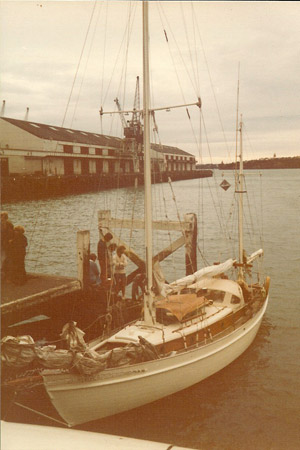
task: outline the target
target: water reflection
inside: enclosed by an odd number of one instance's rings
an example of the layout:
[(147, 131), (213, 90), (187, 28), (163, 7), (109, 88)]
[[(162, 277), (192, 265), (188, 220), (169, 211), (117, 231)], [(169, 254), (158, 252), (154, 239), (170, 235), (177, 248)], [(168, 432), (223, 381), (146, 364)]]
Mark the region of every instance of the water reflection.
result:
[[(160, 441), (205, 450), (261, 450), (286, 448), (292, 450), (299, 448), (300, 384), (300, 360), (299, 319), (300, 315), (299, 288), (299, 264), (300, 244), (298, 236), (299, 212), (295, 206), (299, 200), (299, 170), (264, 170), (263, 183), (265, 271), (271, 278), (270, 302), (262, 325), (254, 342), (244, 354), (229, 366), (210, 378), (185, 391), (138, 409), (80, 427), (82, 429)], [(27, 235), (30, 239), (30, 251), (28, 265), (40, 272), (76, 275), (76, 231), (80, 229), (90, 229), (93, 250), (98, 240), (97, 221), (97, 210), (102, 209), (113, 209), (112, 214), (118, 216), (124, 204), (127, 217), (131, 217), (135, 194), (133, 189), (127, 193), (123, 190), (69, 197), (53, 200), (3, 205), (10, 215), (13, 222), (25, 225)], [(200, 249), (205, 250), (217, 261), (227, 249), (218, 223), (226, 208), (220, 210), (217, 218), (213, 216), (213, 202), (209, 192), (215, 187), (214, 180), (206, 181), (192, 180), (188, 182), (173, 183), (180, 215), (192, 211), (198, 214)], [(182, 254), (166, 261), (166, 277), (172, 279), (184, 271)], [(157, 199), (160, 195), (169, 208), (168, 217), (176, 221), (177, 211), (168, 188), (165, 184), (162, 191), (154, 193)], [(142, 232), (134, 232), (132, 239), (139, 254), (144, 253)], [(232, 199), (229, 189), (226, 193), (215, 189), (220, 199), (230, 211)], [(143, 191), (139, 188), (136, 194), (136, 215), (143, 214)], [(155, 244), (160, 249), (170, 238), (160, 235)], [(202, 184), (204, 192), (203, 202), (198, 200), (198, 187)], [(163, 206), (155, 211), (156, 217), (164, 218), (165, 210)], [(29, 420), (30, 414), (23, 412), (22, 421)], [(203, 209), (208, 213), (207, 222), (203, 220)], [(30, 420), (42, 423), (35, 415)], [(255, 174), (251, 178), (251, 184), (255, 186)], [(225, 179), (231, 180), (229, 171)], [(203, 263), (199, 254), (199, 267)], [(223, 179), (219, 172), (218, 183)], [(254, 195), (259, 196), (260, 186)]]
[[(270, 342), (270, 336), (273, 326), (268, 319), (264, 319), (260, 330), (252, 345), (247, 351), (231, 364), (218, 373), (190, 388), (161, 400), (129, 412), (78, 427), (83, 430), (104, 432), (109, 433), (168, 442), (178, 445), (201, 449), (219, 449), (220, 435), (226, 430), (234, 430), (234, 433), (245, 432), (244, 428), (248, 428), (249, 415), (252, 409), (260, 402), (258, 384), (264, 371), (268, 367), (270, 356), (268, 349)], [(232, 443), (232, 432), (223, 436), (224, 442)], [(242, 397), (244, 405), (239, 404)]]

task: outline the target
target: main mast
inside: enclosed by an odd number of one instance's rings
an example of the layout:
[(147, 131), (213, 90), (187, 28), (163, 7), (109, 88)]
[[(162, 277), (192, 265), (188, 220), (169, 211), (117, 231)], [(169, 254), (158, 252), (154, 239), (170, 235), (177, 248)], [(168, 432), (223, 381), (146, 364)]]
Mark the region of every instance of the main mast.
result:
[(152, 205), (151, 182), (151, 166), (150, 143), (150, 87), (149, 64), (149, 35), (148, 12), (148, 2), (143, 0), (143, 105), (144, 127), (143, 141), (144, 151), (144, 178), (145, 200), (145, 239), (146, 261), (146, 291), (144, 295), (144, 320), (146, 324), (153, 325), (155, 321), (153, 306), (152, 287)]

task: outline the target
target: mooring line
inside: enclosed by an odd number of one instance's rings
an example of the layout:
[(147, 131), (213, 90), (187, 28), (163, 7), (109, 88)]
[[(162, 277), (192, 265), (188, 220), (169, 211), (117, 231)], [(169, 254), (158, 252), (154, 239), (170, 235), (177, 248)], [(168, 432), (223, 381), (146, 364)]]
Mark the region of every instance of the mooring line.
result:
[(21, 404), (22, 403), (14, 402), (14, 404), (30, 411), (47, 418), (63, 425), (66, 427), (69, 427), (69, 425), (65, 422), (58, 420), (52, 417), (38, 411), (26, 406)]

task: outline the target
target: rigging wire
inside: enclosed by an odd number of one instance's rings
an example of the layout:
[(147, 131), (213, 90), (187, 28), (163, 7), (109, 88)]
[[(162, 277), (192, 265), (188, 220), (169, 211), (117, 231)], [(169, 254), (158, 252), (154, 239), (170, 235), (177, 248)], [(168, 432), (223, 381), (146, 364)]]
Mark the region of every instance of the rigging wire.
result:
[(129, 49), (130, 37), (132, 29), (132, 26), (130, 30), (130, 20), (132, 12), (130, 7), (129, 9), (128, 12), (128, 22), (129, 26), (127, 28), (127, 37), (126, 41), (127, 43), (125, 51), (124, 65), (123, 70), (124, 77), (123, 84), (124, 82), (123, 89), (123, 96), (122, 101), (123, 105), (125, 105), (126, 97), (126, 89), (127, 73), (128, 59)]
[[(180, 224), (182, 234), (185, 240), (185, 244), (186, 242), (186, 234), (183, 225), (180, 215), (179, 210), (176, 199), (172, 184), (172, 181), (170, 177), (168, 180), (171, 190), (172, 194), (172, 198), (176, 208), (177, 217)], [(189, 253), (187, 253), (188, 259), (189, 264), (192, 266), (192, 262), (191, 257)]]
[[(196, 93), (198, 92), (200, 97), (200, 92), (199, 88), (200, 84), (199, 79), (199, 73), (197, 70), (198, 65), (197, 64), (197, 52), (195, 52), (195, 58), (193, 57), (191, 49), (190, 42), (188, 34), (186, 21), (185, 18), (185, 11), (183, 7), (183, 3), (181, 1), (180, 5), (181, 9), (181, 14), (183, 19), (184, 29), (189, 52), (191, 65), (193, 71), (194, 79), (195, 84), (194, 89)], [(195, 43), (195, 37), (194, 20), (191, 22), (193, 23), (194, 41)], [(192, 19), (194, 19), (194, 16), (192, 16)], [(192, 63), (195, 61), (195, 64)]]
[[(104, 104), (103, 100), (104, 84), (104, 71), (106, 59), (106, 49), (107, 29), (108, 9), (108, 2), (105, 2), (106, 9), (105, 10), (104, 30), (103, 49), (102, 69), (101, 81), (101, 85), (100, 92), (101, 96), (100, 101), (100, 105)], [(100, 126), (101, 134), (103, 134), (103, 117), (104, 116), (100, 115)]]
[[(165, 217), (166, 219), (167, 225), (167, 229), (169, 245), (171, 246), (172, 242), (171, 231), (169, 225), (170, 219), (169, 221), (167, 203), (165, 193), (162, 177), (162, 174), (160, 165), (158, 165), (159, 186), (158, 190), (162, 197), (162, 203), (160, 198), (158, 202), (156, 203), (159, 205), (161, 212), (161, 216), (159, 217)], [(153, 129), (154, 139), (156, 143), (156, 135), (160, 144), (158, 144), (161, 149), (163, 148), (161, 142), (160, 136), (157, 124), (155, 118), (155, 114), (153, 110), (152, 115), (152, 120), (154, 124)], [(172, 262), (174, 273), (176, 273), (175, 256), (173, 251), (171, 254)], [(164, 210), (163, 211), (162, 205), (164, 206)]]
[[(85, 36), (84, 42), (81, 51), (79, 59), (74, 77), (72, 85), (68, 99), (65, 111), (63, 118), (61, 127), (64, 127), (65, 122), (71, 99), (77, 78), (83, 55), (86, 45), (90, 30), (91, 24), (93, 19), (97, 1), (95, 0), (93, 6)], [(44, 239), (46, 230), (46, 224), (49, 224), (48, 219), (50, 212), (49, 208), (46, 218), (45, 223), (42, 234), (42, 237), (35, 261), (34, 269), (35, 271), (41, 255), (44, 243)], [(55, 149), (50, 153), (55, 155), (57, 153), (58, 143), (57, 141), (56, 144)], [(30, 242), (29, 250), (34, 239), (33, 233)]]
[[(193, 18), (193, 23), (194, 27), (193, 30), (195, 36), (197, 30), (200, 38), (202, 50), (209, 75), (210, 82), (214, 97), (219, 119), (227, 149), (229, 155), (230, 155), (224, 129), (220, 115), (220, 112), (217, 101), (215, 91), (210, 73), (206, 56), (198, 25), (195, 21), (196, 15), (192, 4)], [(212, 191), (209, 186), (210, 193), (212, 200), (215, 205), (216, 210), (221, 230), (225, 237), (227, 236), (226, 229), (224, 230), (223, 222), (225, 222), (224, 217), (223, 209), (219, 198), (217, 197), (220, 213), (218, 213)], [(179, 87), (181, 91), (183, 99), (185, 99), (176, 67), (175, 62), (170, 46), (170, 39), (166, 39), (170, 54), (178, 81)], [(174, 35), (171, 30), (169, 34), (171, 35), (174, 41), (180, 55), (183, 66), (187, 69), (187, 67), (182, 56)], [(208, 140), (202, 109), (201, 110), (201, 116), (203, 121), (207, 144), (211, 161), (212, 161), (212, 157)], [(162, 24), (165, 29), (163, 22), (162, 15), (169, 27), (169, 24), (162, 7), (159, 12)], [(194, 139), (200, 152), (200, 145), (193, 129), (191, 119), (190, 123), (194, 137)], [(195, 89), (195, 84), (191, 79), (189, 72), (187, 71), (191, 84), (198, 93), (200, 89)], [(185, 25), (186, 37), (188, 43), (189, 49), (189, 53), (191, 56), (191, 53), (188, 36), (187, 35), (187, 30)], [(217, 180), (214, 173), (213, 179), (218, 190)], [(196, 79), (196, 72), (197, 71), (193, 70), (194, 76)], [(188, 110), (187, 112), (189, 119), (190, 119)], [(167, 36), (166, 31), (165, 31), (165, 35)], [(202, 158), (200, 153), (199, 157)], [(200, 141), (201, 143), (201, 136)]]
[(73, 114), (71, 122), (70, 127), (72, 127), (77, 109), (82, 88), (83, 84), (83, 83), (87, 69), (88, 64), (90, 59), (90, 56), (95, 36), (100, 15), (103, 4), (101, 2), (100, 4), (100, 8), (98, 9), (98, 13), (93, 33), (91, 40), (89, 49), (87, 57), (83, 74), (81, 79), (81, 83), (78, 92), (77, 97), (75, 102)]
[[(123, 84), (123, 101), (125, 101), (126, 84), (127, 72), (128, 57), (129, 51), (129, 45), (133, 27), (133, 20), (136, 9), (136, 5), (132, 10), (131, 4), (130, 2), (128, 9), (126, 25), (124, 35), (124, 55), (123, 62), (120, 79), (119, 86), (117, 90), (117, 98), (121, 90), (122, 82)], [(118, 173), (118, 181), (116, 193), (116, 198), (115, 209), (117, 213), (119, 207), (119, 203), (118, 199), (119, 197), (119, 193), (118, 189), (120, 180), (120, 170)], [(121, 154), (119, 154), (119, 165), (120, 163)]]
[(31, 252), (31, 246), (34, 240), (34, 237), (37, 225), (38, 220), (40, 216), (39, 214), (35, 214), (34, 216), (35, 216), (34, 224), (33, 228), (30, 233), (30, 235), (28, 241), (29, 244), (27, 249), (27, 260), (30, 260), (30, 258), (28, 258)]
[(248, 207), (249, 215), (246, 215), (246, 211), (244, 211), (244, 215), (246, 227), (247, 227), (248, 233), (250, 240), (251, 243), (252, 241), (252, 246), (254, 247), (256, 243), (254, 240), (255, 235), (254, 230), (255, 229), (253, 220), (252, 213), (250, 206), (250, 200), (247, 187), (246, 179), (244, 179), (245, 188), (244, 188), (246, 192), (246, 199)]
[[(183, 66), (185, 69), (188, 77), (198, 99), (199, 96), (200, 98), (199, 92), (196, 87), (194, 82), (193, 81), (187, 68), (187, 64), (185, 62), (179, 47), (174, 33), (173, 32), (163, 8), (163, 6), (159, 3), (158, 5), (160, 17), (161, 17), (160, 9), (168, 26), (173, 39), (174, 43), (176, 47)], [(180, 79), (178, 72), (176, 68), (175, 59), (172, 53), (169, 40), (168, 38), (167, 42), (170, 54), (170, 56), (172, 60), (178, 82), (179, 87), (185, 104), (186, 102), (185, 97)]]
[(49, 217), (51, 209), (49, 207), (48, 210), (46, 214), (46, 217), (44, 221), (44, 225), (42, 229), (41, 238), (40, 244), (39, 245), (38, 250), (36, 254), (37, 255), (35, 261), (34, 271), (35, 271), (39, 262), (44, 246), (44, 240), (46, 232), (46, 230), (49, 225)]
[(93, 17), (94, 17), (95, 8), (96, 8), (97, 1), (95, 0), (94, 3), (89, 22), (84, 41), (83, 45), (79, 59), (74, 77), (67, 104), (63, 118), (61, 127), (62, 126), (63, 127), (65, 122), (67, 113), (71, 99), (76, 81), (81, 62), (86, 45)]
[[(224, 231), (223, 222), (224, 214), (221, 200), (220, 196), (216, 196), (219, 204), (220, 215), (219, 215), (211, 188), (209, 182), (208, 185), (211, 195), (212, 200), (214, 204), (221, 231), (226, 237), (226, 228)], [(206, 142), (209, 154), (211, 157), (210, 143), (209, 145), (208, 135), (204, 118), (203, 114), (201, 111), (203, 127), (206, 140)], [(217, 182), (214, 172), (213, 174), (213, 178), (215, 183), (215, 187), (218, 188)], [(216, 192), (218, 192), (217, 190), (216, 188)]]
[(240, 63), (238, 66), (238, 78), (237, 93), (237, 97), (236, 116), (236, 135), (235, 154), (235, 190), (237, 190), (238, 184), (237, 170), (238, 152), (238, 144), (239, 124), (239, 97), (240, 77)]
[[(105, 93), (103, 95), (103, 91), (101, 94), (102, 103), (100, 104), (104, 105), (106, 101), (109, 91), (110, 93), (110, 88), (114, 75), (116, 71), (117, 64), (120, 60), (120, 55), (123, 48), (125, 44), (126, 39), (126, 35), (128, 39), (128, 27), (131, 27), (130, 35), (132, 31), (133, 22), (132, 18), (131, 25), (126, 20), (126, 25), (123, 34), (120, 46), (119, 47), (111, 73), (107, 86)], [(119, 95), (122, 79), (121, 77), (119, 87), (117, 91), (117, 96)], [(134, 8), (134, 16), (135, 14), (136, 8)], [(104, 75), (102, 75), (102, 79), (104, 79)], [(100, 122), (102, 118), (100, 114)], [(123, 70), (120, 72), (123, 73)], [(114, 118), (115, 114), (113, 114)], [(112, 129), (112, 124), (111, 127)]]
[[(195, 49), (195, 55), (193, 59), (195, 60), (195, 68), (196, 66), (195, 73), (195, 78), (197, 81), (196, 86), (198, 87), (199, 97), (200, 95), (200, 64), (198, 58), (198, 54), (197, 47), (198, 46), (194, 45)], [(191, 12), (192, 21), (193, 29), (193, 40), (195, 44), (196, 42), (196, 33), (195, 22), (196, 18), (195, 13), (194, 15), (192, 10)]]
[[(256, 219), (259, 224), (260, 221), (260, 228), (259, 230), (261, 238), (261, 244), (262, 246), (263, 238), (262, 240), (263, 234), (263, 224), (262, 226), (263, 216), (262, 211), (258, 212), (257, 203), (256, 203), (253, 198), (253, 202)], [(250, 139), (247, 131), (247, 127), (243, 121), (243, 126), (244, 134), (246, 137), (246, 141), (250, 148), (252, 154), (254, 154)], [(250, 176), (250, 181), (252, 185), (252, 187), (251, 191), (255, 193), (254, 184), (254, 179)], [(262, 189), (260, 192), (260, 199), (262, 203)], [(260, 180), (262, 181), (262, 175), (260, 171), (259, 176), (260, 174)], [(261, 184), (260, 182), (261, 186), (262, 188), (262, 183)]]
[[(229, 158), (230, 159), (231, 159), (230, 152), (228, 145), (224, 128), (217, 99), (211, 75), (206, 54), (204, 47), (203, 42), (199, 28), (198, 22), (196, 22), (196, 26), (202, 50), (205, 63), (207, 69), (211, 87), (215, 104), (217, 111), (217, 113), (222, 131)], [(195, 12), (193, 3), (191, 3), (194, 16), (196, 17), (196, 13)]]
[[(182, 54), (177, 43), (176, 38), (170, 27), (166, 16), (163, 10), (163, 8), (159, 8), (159, 13), (164, 32), (170, 55), (174, 68), (178, 83), (184, 102), (186, 102), (182, 87), (176, 66), (174, 57), (170, 46), (169, 41), (166, 30), (164, 26), (162, 16), (164, 16), (166, 22), (170, 28), (171, 34), (176, 46), (182, 62), (186, 70), (188, 76), (193, 87), (197, 97), (200, 97), (199, 80), (198, 62), (197, 51), (194, 59), (192, 56), (191, 48), (187, 31), (187, 28), (184, 13), (182, 15), (184, 19), (184, 23), (185, 33), (189, 51), (191, 63), (195, 60), (196, 62), (196, 68), (192, 63), (192, 68), (195, 82), (191, 79), (189, 72), (182, 56)], [(200, 161), (202, 158), (200, 143), (202, 141), (201, 136), (201, 127), (200, 130), (200, 138), (199, 142), (196, 135), (188, 108), (186, 108), (187, 115), (196, 147), (198, 148)], [(207, 263), (207, 261), (198, 244), (198, 250), (203, 260)], [(193, 27), (194, 39), (195, 41), (195, 28), (193, 22)], [(204, 227), (202, 227), (202, 233), (204, 233)], [(201, 122), (201, 113), (200, 115), (200, 124)], [(202, 213), (202, 218), (204, 216)]]
[[(127, 67), (128, 52), (129, 42), (132, 31), (133, 22), (132, 15), (132, 11), (131, 4), (129, 4), (126, 23), (122, 38), (111, 73), (106, 92), (104, 92), (104, 61), (102, 67), (102, 73), (101, 80), (102, 78), (101, 91), (101, 104), (104, 104), (108, 95), (109, 91), (117, 65), (120, 60), (120, 54), (125, 47), (125, 53), (122, 72), (121, 70), (121, 75), (119, 87), (117, 91), (117, 97), (119, 94), (122, 82), (124, 71), (124, 67)], [(119, 153), (118, 163), (119, 167), (117, 180), (116, 197), (115, 208), (118, 212), (118, 205), (120, 181), (120, 170), (121, 150)], [(107, 29), (107, 7), (106, 10), (105, 20), (104, 35), (104, 56), (106, 53)], [(101, 133), (103, 133), (103, 125), (102, 116), (100, 113), (100, 121)], [(108, 133), (111, 134), (113, 124), (115, 115), (113, 113), (113, 118), (110, 125), (110, 129)], [(93, 211), (93, 215), (95, 215), (97, 198), (95, 198), (94, 206)], [(104, 176), (100, 176), (99, 179), (98, 190), (100, 189), (102, 178)], [(134, 13), (137, 8), (134, 8)]]
[[(197, 214), (200, 227), (198, 226), (198, 236), (201, 237), (202, 247), (200, 251), (199, 238), (198, 241), (198, 250), (201, 257), (204, 263), (206, 264), (206, 258), (204, 258), (205, 246), (205, 238), (204, 215), (204, 185), (203, 180), (201, 177), (198, 181), (198, 193), (199, 191), (198, 200), (198, 212)], [(200, 112), (199, 117), (199, 159), (200, 163), (202, 163), (202, 127), (201, 114)], [(199, 227), (201, 230), (199, 232)], [(199, 220), (200, 217), (200, 222)]]
[(129, 249), (133, 248), (132, 247), (133, 226), (135, 215), (135, 211), (137, 195), (138, 184), (138, 180), (136, 176), (135, 180), (134, 189), (134, 194), (132, 203), (131, 220), (131, 225), (129, 239)]

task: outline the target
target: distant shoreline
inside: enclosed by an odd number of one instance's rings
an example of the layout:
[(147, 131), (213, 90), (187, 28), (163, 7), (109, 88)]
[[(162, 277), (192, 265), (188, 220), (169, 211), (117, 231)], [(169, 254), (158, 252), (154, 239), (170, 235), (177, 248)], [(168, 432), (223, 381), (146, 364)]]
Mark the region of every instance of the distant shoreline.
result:
[[(282, 157), (266, 158), (255, 160), (244, 161), (244, 168), (247, 169), (300, 169), (300, 155), (295, 157)], [(209, 169), (232, 170), (235, 168), (235, 162), (229, 163), (225, 163), (221, 162), (220, 164), (197, 164), (196, 167), (198, 169)]]

